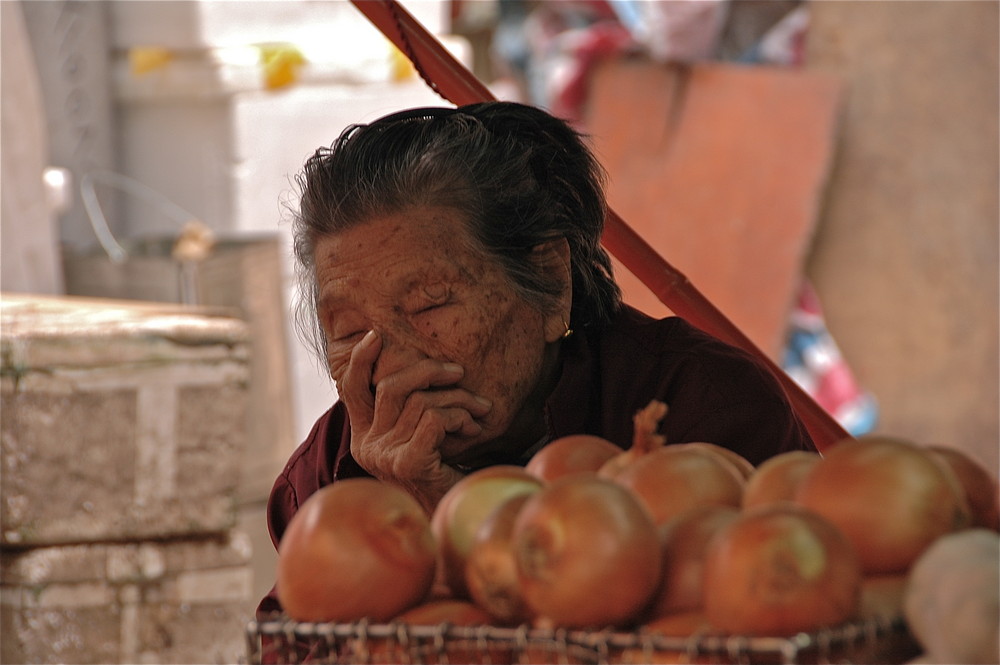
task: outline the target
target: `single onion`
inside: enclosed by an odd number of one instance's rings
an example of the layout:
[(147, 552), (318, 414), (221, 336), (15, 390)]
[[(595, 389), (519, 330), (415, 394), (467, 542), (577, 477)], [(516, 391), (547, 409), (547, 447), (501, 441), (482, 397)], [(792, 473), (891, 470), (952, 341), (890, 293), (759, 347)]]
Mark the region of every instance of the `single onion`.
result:
[(798, 450), (781, 453), (761, 463), (747, 481), (743, 495), (743, 508), (748, 509), (781, 501), (794, 501), (798, 487), (804, 477), (821, 458), (818, 452)]
[(707, 442), (690, 442), (692, 443), (674, 444), (676, 445), (693, 447), (703, 449), (716, 454), (720, 456), (728, 462), (732, 464), (744, 479), (748, 479), (755, 471), (756, 467), (747, 459), (740, 454), (723, 446)]
[(522, 593), (539, 627), (589, 628), (593, 629), (631, 624), (648, 603), (660, 580), (660, 547), (656, 530), (648, 514), (634, 497), (620, 485), (594, 475), (584, 475), (557, 480), (529, 498), (517, 516), (512, 537)]
[(962, 487), (971, 512), (971, 526), (985, 528), (1000, 532), (1000, 492), (996, 478), (968, 454), (955, 448), (941, 445), (931, 445), (926, 448), (950, 467)]
[(473, 544), (466, 561), (466, 583), (472, 600), (491, 615), (496, 623), (511, 625), (527, 622), (530, 618), (530, 613), (521, 592), (511, 538), (515, 521), (522, 507), (531, 495), (524, 494), (515, 496), (500, 504), (480, 526), (475, 535)]
[(409, 625), (437, 625), (446, 624), (468, 626), (485, 625), (490, 623), (490, 616), (485, 610), (471, 602), (457, 599), (438, 599), (423, 603), (409, 609), (394, 618), (393, 622)]
[(717, 505), (740, 508), (745, 481), (735, 467), (715, 454), (699, 448), (680, 445), (662, 447), (638, 458), (618, 472), (614, 480), (634, 494), (649, 511), (657, 525), (661, 525), (685, 511), (702, 505)]
[(611, 661), (623, 665), (688, 665), (704, 663), (708, 664), (720, 662), (717, 654), (705, 652), (699, 653), (697, 648), (691, 648), (691, 643), (685, 643), (682, 648), (665, 649), (657, 648), (657, 640), (653, 637), (680, 638), (692, 638), (696, 640), (700, 637), (714, 634), (702, 610), (671, 614), (648, 622), (641, 627), (639, 646), (624, 648), (619, 656)]
[(843, 441), (831, 447), (802, 480), (796, 494), (796, 502), (825, 517), (845, 533), (857, 551), (864, 574), (881, 574), (905, 572), (919, 555), (938, 537), (969, 525), (970, 513), (960, 486), (952, 473), (926, 450), (910, 442), (878, 436)]
[(741, 514), (740, 518), (725, 527), (713, 538), (707, 550), (704, 572), (704, 593), (705, 613), (711, 624), (722, 631), (735, 634), (785, 636), (801, 632), (810, 632), (841, 623), (855, 616), (860, 600), (861, 574), (856, 555), (848, 539), (832, 523), (796, 504), (784, 503), (764, 507)]
[(434, 579), (436, 548), (426, 513), (417, 501), (400, 488), (368, 478), (342, 480), (322, 488), (307, 499), (293, 517), (279, 545), (277, 568), (277, 597), (289, 616), (300, 621), (385, 621), (423, 600)]
[(460, 480), (442, 497), (431, 518), (431, 529), (438, 543), (439, 555), (437, 576), (439, 585), (444, 584), (456, 599), (469, 599), (469, 591), (466, 585), (466, 563), (478, 529), (496, 507), (512, 497), (537, 492), (544, 486), (542, 481), (526, 472), (524, 468), (512, 465), (496, 465), (475, 471)]
[(662, 581), (648, 616), (654, 618), (702, 608), (703, 604), (703, 578), (705, 555), (709, 541), (723, 528), (737, 519), (740, 514), (738, 508), (727, 506), (699, 506), (682, 513), (659, 528), (663, 556), (662, 560), (663, 570)]
[(624, 451), (610, 441), (601, 437), (585, 434), (575, 434), (558, 438), (547, 444), (532, 456), (525, 467), (527, 472), (547, 482), (563, 476), (582, 473), (597, 472), (605, 462)]
[(674, 613), (659, 617), (650, 621), (643, 625), (643, 631), (654, 633), (670, 637), (689, 637), (696, 633), (704, 635), (710, 634), (713, 630), (702, 609)]
[[(445, 641), (440, 643), (410, 635), (410, 626), (480, 626), (489, 624), (490, 618), (486, 612), (471, 602), (454, 599), (438, 599), (427, 601), (404, 612), (391, 621), (400, 627), (395, 633), (386, 638), (362, 637), (355, 638), (348, 642), (356, 658), (348, 662), (385, 663), (423, 663), (427, 665), (478, 662), (484, 655), (473, 646), (459, 640)], [(509, 662), (510, 651), (493, 649), (488, 655), (497, 662)]]

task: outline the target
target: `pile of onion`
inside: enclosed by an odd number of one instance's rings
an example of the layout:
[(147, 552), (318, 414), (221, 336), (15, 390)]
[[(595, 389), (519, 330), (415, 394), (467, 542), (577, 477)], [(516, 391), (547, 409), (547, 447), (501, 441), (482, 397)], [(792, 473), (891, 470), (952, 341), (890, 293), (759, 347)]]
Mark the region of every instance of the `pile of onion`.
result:
[(356, 621), (366, 617), (373, 621), (386, 621), (422, 601), (427, 595), (434, 580), (436, 548), (426, 513), (417, 501), (401, 489), (369, 478), (345, 479), (321, 489), (308, 498), (291, 520), (279, 546), (277, 569), (277, 592), (279, 600), (290, 617), (300, 621)]
[[(525, 467), (494, 465), (469, 474), (446, 493), (430, 517), (403, 489), (371, 479), (340, 480), (310, 496), (292, 519), (279, 547), (277, 596), (290, 617), (298, 621), (395, 622), (401, 625), (484, 624), (592, 630), (645, 628), (665, 635), (718, 634), (786, 636), (832, 626), (857, 617), (898, 617), (909, 568), (929, 546), (947, 534), (971, 525), (1000, 531), (1000, 495), (995, 477), (956, 450), (873, 436), (844, 440), (821, 455), (802, 451), (779, 454), (756, 467), (735, 452), (708, 442), (668, 444), (660, 430), (668, 406), (655, 400), (634, 415), (633, 441), (628, 451), (598, 436), (578, 434), (557, 439), (538, 451)], [(399, 643), (385, 645), (378, 657), (411, 657)], [(473, 659), (475, 652), (446, 653), (449, 659)], [(496, 660), (507, 660), (511, 654), (496, 652)]]

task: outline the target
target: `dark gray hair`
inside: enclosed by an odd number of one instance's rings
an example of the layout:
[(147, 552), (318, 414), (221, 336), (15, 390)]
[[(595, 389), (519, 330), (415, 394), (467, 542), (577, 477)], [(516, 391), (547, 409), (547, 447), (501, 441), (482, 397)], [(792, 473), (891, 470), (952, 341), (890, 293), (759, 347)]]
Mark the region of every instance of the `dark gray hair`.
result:
[(296, 179), (301, 190), (299, 209), (293, 220), (294, 249), (299, 273), (300, 296), (296, 323), (324, 359), (325, 339), (316, 317), (315, 246), (320, 239), (374, 218), (422, 205), (455, 209), (466, 222), (479, 247), (502, 266), (519, 294), (540, 311), (551, 311), (561, 288), (534, 265), (532, 249), (547, 241), (565, 237), (570, 248), (573, 294), (570, 326), (576, 329), (603, 326), (621, 306), (621, 291), (613, 279), (611, 259), (600, 243), (606, 212), (605, 173), (583, 141), (583, 137), (568, 124), (539, 109), (511, 102), (486, 102), (454, 108), (421, 108), (395, 113), (368, 124), (349, 125), (332, 146), (317, 149)]

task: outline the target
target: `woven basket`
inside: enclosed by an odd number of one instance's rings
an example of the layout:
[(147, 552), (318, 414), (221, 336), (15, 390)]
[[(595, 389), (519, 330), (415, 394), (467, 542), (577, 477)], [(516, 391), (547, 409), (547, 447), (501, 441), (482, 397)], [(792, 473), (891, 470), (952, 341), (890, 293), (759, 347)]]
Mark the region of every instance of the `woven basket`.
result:
[(787, 638), (704, 635), (673, 637), (641, 632), (594, 632), (486, 626), (410, 626), (401, 624), (337, 623), (299, 623), (278, 615), (271, 620), (250, 622), (247, 627), (248, 663), (409, 663), (559, 663), (582, 664), (695, 663), (905, 663), (921, 653), (902, 619), (881, 619), (850, 623), (814, 633), (801, 633)]

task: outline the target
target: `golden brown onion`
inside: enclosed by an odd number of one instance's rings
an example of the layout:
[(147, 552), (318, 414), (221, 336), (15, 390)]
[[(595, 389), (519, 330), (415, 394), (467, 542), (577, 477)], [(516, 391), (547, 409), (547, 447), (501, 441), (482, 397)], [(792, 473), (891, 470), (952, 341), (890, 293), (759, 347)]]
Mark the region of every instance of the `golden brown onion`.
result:
[(818, 452), (797, 450), (783, 453), (766, 460), (758, 466), (754, 474), (750, 476), (744, 489), (742, 506), (745, 510), (782, 501), (794, 501), (798, 487), (804, 477), (821, 458)]
[(528, 499), (515, 522), (512, 538), (522, 592), (540, 627), (598, 628), (627, 625), (635, 620), (655, 591), (660, 579), (660, 546), (655, 528), (647, 512), (629, 492), (614, 482), (594, 476), (575, 476), (556, 481)]
[(964, 491), (971, 513), (971, 526), (985, 528), (1000, 532), (1000, 492), (996, 478), (988, 472), (986, 468), (966, 453), (955, 448), (939, 445), (932, 445), (927, 448), (951, 468)]
[(685, 511), (702, 505), (719, 505), (737, 508), (741, 505), (744, 480), (734, 466), (715, 454), (701, 449), (679, 445), (660, 448), (640, 457), (619, 471), (614, 480), (634, 494), (649, 511), (657, 525), (661, 525)]
[(497, 465), (472, 472), (457, 483), (442, 497), (431, 518), (431, 527), (439, 548), (438, 581), (446, 586), (455, 598), (468, 600), (469, 596), (465, 574), (466, 561), (472, 548), (477, 530), (495, 508), (510, 498), (539, 491), (544, 483), (521, 467), (510, 465)]
[(621, 448), (604, 438), (586, 434), (577, 434), (557, 438), (546, 445), (531, 457), (525, 468), (531, 474), (547, 482), (568, 475), (574, 475), (580, 473), (596, 473), (605, 462), (623, 452)]
[(342, 480), (321, 489), (308, 498), (291, 520), (279, 546), (277, 568), (277, 592), (279, 600), (290, 617), (300, 621), (385, 621), (424, 599), (434, 579), (436, 549), (426, 513), (416, 500), (399, 488), (368, 478)]
[(849, 541), (836, 527), (823, 518), (797, 505), (785, 503), (773, 505), (743, 513), (714, 537), (707, 550), (704, 574), (705, 614), (714, 627), (733, 634), (787, 636), (801, 631), (809, 632), (841, 623), (855, 616), (860, 601), (861, 573), (856, 556)]
[(865, 574), (905, 572), (919, 555), (938, 537), (969, 525), (970, 513), (962, 491), (955, 477), (926, 450), (909, 442), (885, 437), (871, 436), (840, 442), (825, 452), (823, 457), (800, 482), (795, 501), (823, 516), (843, 531), (854, 546)]

